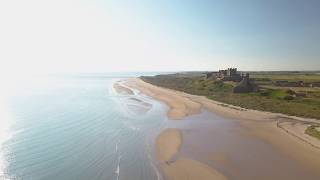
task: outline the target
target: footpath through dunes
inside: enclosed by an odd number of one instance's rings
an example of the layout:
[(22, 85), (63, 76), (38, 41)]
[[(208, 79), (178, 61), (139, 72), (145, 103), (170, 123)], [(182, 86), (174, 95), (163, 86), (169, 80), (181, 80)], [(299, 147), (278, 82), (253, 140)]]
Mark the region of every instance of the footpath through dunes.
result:
[[(157, 151), (166, 151), (165, 156), (158, 157), (163, 171), (168, 179), (184, 179), (191, 177), (199, 179), (204, 179), (196, 175), (200, 173), (194, 172), (199, 168), (206, 172), (201, 173), (205, 175), (209, 166), (211, 174), (217, 168), (228, 178), (248, 179), (248, 177), (255, 178), (260, 175), (273, 179), (295, 178), (320, 179), (320, 174), (319, 170), (320, 164), (320, 150), (316, 148), (287, 132), (278, 126), (279, 122), (283, 122), (283, 118), (287, 118), (287, 121), (294, 119), (301, 123), (317, 123), (317, 120), (285, 116), (285, 115), (246, 109), (214, 101), (202, 96), (193, 95), (152, 85), (139, 79), (130, 79), (125, 84), (129, 86), (138, 89), (143, 93), (167, 104), (170, 108), (168, 114), (169, 119), (194, 119), (178, 122), (174, 125), (175, 129), (179, 128), (181, 135), (181, 141), (174, 141), (169, 143), (179, 142), (183, 145), (174, 145), (180, 149), (175, 153), (177, 148), (171, 148), (171, 150), (162, 150), (168, 148), (162, 144), (156, 143)], [(202, 107), (203, 108), (225, 119), (218, 121), (226, 122), (237, 121), (236, 126), (232, 129), (224, 127), (212, 127), (212, 125), (221, 126), (212, 114), (208, 116), (208, 124), (203, 125), (202, 117), (198, 118), (192, 118), (201, 114)], [(209, 158), (193, 158), (206, 151), (209, 155), (211, 150), (211, 153), (227, 152), (227, 157), (230, 161), (228, 165), (220, 165), (218, 161), (207, 159)], [(198, 146), (197, 150), (193, 151), (189, 149)], [(169, 136), (162, 141), (170, 141)], [(162, 133), (158, 137), (166, 137)], [(192, 174), (180, 173), (180, 172), (187, 172)], [(244, 152), (241, 148), (247, 149)], [(201, 126), (201, 128), (196, 128), (196, 126)], [(212, 142), (215, 147), (211, 147)], [(279, 161), (276, 165), (274, 161)], [(186, 151), (190, 151), (189, 153), (185, 154)], [(174, 121), (168, 124), (174, 124)], [(239, 151), (235, 150), (240, 147)], [(171, 112), (179, 112), (175, 114)], [(198, 144), (206, 144), (201, 146)], [(252, 158), (249, 154), (253, 154)]]

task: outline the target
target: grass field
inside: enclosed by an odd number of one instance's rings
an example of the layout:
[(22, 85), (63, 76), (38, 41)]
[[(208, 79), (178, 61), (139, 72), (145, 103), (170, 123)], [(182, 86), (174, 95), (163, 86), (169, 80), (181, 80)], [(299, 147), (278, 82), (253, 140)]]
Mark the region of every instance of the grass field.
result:
[(293, 81), (315, 82), (319, 82), (320, 80), (320, 73), (318, 72), (249, 72), (252, 79), (253, 78), (258, 80), (267, 81), (276, 81), (280, 80)]
[[(142, 80), (160, 86), (185, 92), (190, 94), (201, 95), (205, 96), (211, 99), (245, 108), (280, 113), (296, 116), (320, 119), (320, 88), (308, 88), (313, 90), (311, 91), (301, 88), (298, 90), (288, 90), (291, 88), (264, 88), (264, 90), (260, 92), (245, 93), (241, 94), (236, 94), (232, 92), (235, 83), (224, 82), (205, 79), (200, 76), (192, 76), (171, 74), (173, 75), (160, 75), (152, 77), (142, 77)], [(296, 93), (304, 94), (303, 98), (296, 96)], [(287, 77), (289, 79), (293, 77)], [(286, 75), (290, 76), (290, 74)]]
[(311, 136), (318, 138), (320, 141), (320, 133), (319, 129), (320, 127), (318, 126), (317, 126), (311, 125), (313, 126), (309, 126), (305, 131), (305, 133)]

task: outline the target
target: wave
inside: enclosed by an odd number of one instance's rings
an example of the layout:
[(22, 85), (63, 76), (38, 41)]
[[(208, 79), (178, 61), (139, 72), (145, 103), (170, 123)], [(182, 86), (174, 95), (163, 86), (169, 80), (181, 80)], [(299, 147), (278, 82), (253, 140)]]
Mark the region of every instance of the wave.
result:
[[(153, 164), (149, 165), (144, 142), (147, 131), (154, 127), (153, 124), (161, 120), (160, 116), (155, 116), (151, 113), (136, 115), (128, 108), (128, 104), (141, 107), (152, 106), (146, 103), (153, 104), (153, 101), (138, 94), (126, 97), (113, 93), (111, 80), (104, 80), (96, 86), (88, 86), (87, 82), (76, 82), (74, 88), (72, 83), (67, 87), (46, 91), (38, 96), (38, 93), (27, 98), (12, 102), (12, 114), (15, 121), (13, 127), (10, 115), (4, 118), (5, 113), (0, 110), (0, 145), (4, 142), (0, 158), (0, 180), (5, 180), (18, 178), (29, 179), (110, 179), (117, 180), (126, 178), (135, 179), (156, 179), (161, 180), (160, 174), (152, 170), (157, 168)], [(9, 127), (23, 131), (14, 131), (19, 134), (11, 133)], [(2, 126), (6, 118), (9, 126)]]
[(12, 123), (12, 119), (10, 114), (7, 108), (2, 104), (0, 104), (0, 120), (1, 118), (0, 127), (0, 179), (7, 180), (8, 178), (6, 177), (5, 170), (7, 163), (4, 157), (3, 146), (3, 144), (7, 141), (11, 139), (14, 134), (11, 130), (10, 132), (10, 127)]
[(119, 155), (118, 160), (118, 162), (117, 167), (115, 172), (116, 176), (116, 180), (119, 180), (120, 174), (120, 165), (121, 159), (121, 155)]
[(120, 169), (121, 155), (119, 151), (118, 150), (118, 144), (120, 143), (120, 139), (116, 144), (116, 154), (118, 154), (118, 158), (117, 167), (115, 171), (116, 176), (116, 180), (119, 180), (120, 174)]

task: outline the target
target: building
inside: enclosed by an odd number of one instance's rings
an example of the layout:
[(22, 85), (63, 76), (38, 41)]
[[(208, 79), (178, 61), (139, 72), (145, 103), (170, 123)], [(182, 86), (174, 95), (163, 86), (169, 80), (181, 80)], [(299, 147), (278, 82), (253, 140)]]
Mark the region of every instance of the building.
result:
[(224, 81), (231, 81), (240, 82), (242, 80), (242, 76), (237, 72), (237, 68), (229, 68), (225, 70), (219, 70), (219, 72), (217, 74), (217, 78)]
[(279, 80), (281, 81), (276, 81), (275, 84), (276, 86), (285, 87), (304, 87), (304, 83), (303, 81), (291, 82), (284, 80)]
[(216, 77), (216, 73), (214, 72), (209, 72), (205, 74), (206, 79), (208, 79)]
[(224, 70), (220, 70), (217, 72), (209, 72), (205, 74), (206, 78), (209, 79), (215, 79), (225, 81), (230, 81), (239, 82), (243, 79), (246, 74), (242, 74), (237, 71), (237, 68), (229, 68)]
[(242, 93), (257, 92), (258, 90), (258, 86), (250, 82), (249, 74), (247, 73), (240, 76), (242, 77), (242, 81), (235, 87), (234, 86), (233, 92), (236, 93)]
[(313, 82), (308, 85), (311, 87), (320, 87), (320, 82)]

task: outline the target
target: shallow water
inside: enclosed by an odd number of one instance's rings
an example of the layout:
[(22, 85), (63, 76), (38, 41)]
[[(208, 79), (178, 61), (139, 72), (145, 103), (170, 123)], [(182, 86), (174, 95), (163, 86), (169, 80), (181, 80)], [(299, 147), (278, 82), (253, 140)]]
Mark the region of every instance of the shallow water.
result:
[[(267, 142), (251, 135), (238, 121), (223, 118), (206, 111), (200, 114), (187, 117), (182, 121), (168, 121), (166, 114), (167, 106), (135, 91), (134, 95), (117, 94), (112, 87), (113, 83), (121, 78), (106, 77), (101, 75), (80, 75), (82, 76), (55, 77), (45, 78), (37, 83), (22, 86), (0, 105), (1, 124), (2, 123), (0, 138), (1, 147), (0, 156), (0, 179), (47, 180), (55, 179), (76, 180), (103, 180), (151, 180), (162, 179), (153, 156), (154, 150), (154, 139), (159, 132), (165, 128), (174, 127), (182, 129), (183, 135), (183, 144), (180, 152), (175, 158), (186, 157), (198, 160), (215, 168), (230, 179), (320, 179), (319, 173), (312, 172), (295, 161), (291, 159)], [(10, 126), (9, 131), (2, 131)]]
[[(43, 83), (19, 89), (6, 103), (12, 118), (10, 132), (14, 135), (1, 146), (2, 157), (6, 163), (3, 171), (2, 178), (11, 179), (35, 180), (39, 179), (52, 180), (60, 179), (77, 180), (99, 179), (108, 180), (124, 179), (137, 180), (148, 180), (159, 179), (159, 175), (154, 165), (151, 152), (152, 142), (150, 135), (161, 127), (166, 109), (162, 104), (138, 93), (130, 96), (116, 94), (111, 86), (118, 78), (107, 78), (99, 76), (74, 76), (72, 77), (51, 77), (47, 79), (42, 79)], [(152, 104), (152, 108), (148, 108), (144, 104)], [(129, 99), (133, 97), (141, 101), (135, 101)]]
[(224, 118), (207, 111), (203, 111), (201, 114), (190, 116), (183, 121), (176, 123), (169, 122), (170, 127), (176, 127), (182, 129), (183, 135), (183, 145), (180, 153), (175, 157), (189, 157), (193, 159), (198, 160), (218, 170), (230, 179), (244, 180), (255, 179), (270, 179), (274, 180), (293, 179), (299, 180), (303, 179), (314, 180), (320, 179), (320, 173), (306, 168), (305, 166), (294, 160), (268, 142), (250, 134), (250, 130), (240, 124), (239, 120), (233, 120)]

